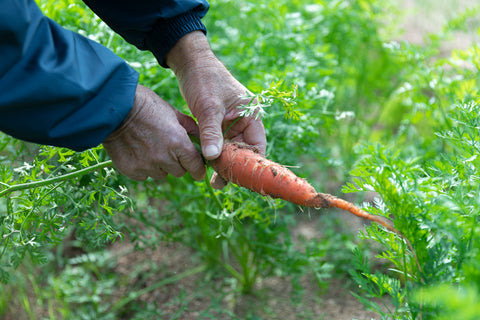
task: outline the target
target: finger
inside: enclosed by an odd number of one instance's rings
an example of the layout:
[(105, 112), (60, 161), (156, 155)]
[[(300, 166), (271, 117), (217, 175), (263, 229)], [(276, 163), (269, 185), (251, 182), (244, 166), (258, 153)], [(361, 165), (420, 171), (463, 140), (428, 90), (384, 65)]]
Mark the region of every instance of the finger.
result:
[[(206, 171), (204, 162), (202, 157), (199, 152), (191, 142), (191, 141), (186, 142), (184, 152), (179, 152), (177, 156), (180, 163), (185, 170), (189, 172), (193, 179), (199, 181), (203, 179)], [(198, 125), (193, 118), (182, 113), (178, 111), (176, 111), (178, 121), (188, 134), (200, 138), (200, 130)]]
[(190, 146), (192, 147), (185, 151), (178, 154), (178, 160), (182, 167), (188, 172), (189, 172), (193, 179), (199, 181), (204, 178), (206, 172), (205, 165), (201, 156), (197, 151), (193, 145)]
[[(175, 177), (182, 177), (187, 171), (180, 163), (178, 158), (176, 154), (170, 154), (168, 159), (166, 162), (165, 160), (161, 162), (161, 170), (162, 170)], [(172, 150), (171, 152), (176, 152), (176, 150)]]
[[(119, 172), (130, 179), (137, 181), (145, 181), (148, 177), (152, 177), (153, 179), (160, 180), (164, 179), (167, 175), (167, 173), (160, 168), (150, 169), (152, 170), (145, 169), (141, 169), (133, 167), (116, 167)], [(114, 165), (115, 167), (115, 162)]]
[(232, 141), (239, 142), (243, 142), (251, 146), (255, 146), (260, 154), (264, 155), (266, 151), (266, 141), (265, 130), (262, 122), (252, 117), (247, 117), (240, 119), (233, 124), (225, 134), (226, 138), (228, 138)]
[(211, 178), (210, 185), (215, 189), (222, 189), (229, 183), (225, 180), (215, 172), (214, 172)]
[(223, 120), (224, 112), (215, 113), (219, 110), (215, 108), (206, 108), (201, 115), (197, 118), (199, 123), (200, 135), (203, 156), (207, 159), (211, 160), (216, 158), (220, 155), (223, 143), (223, 136), (221, 126)]
[(154, 179), (157, 180), (164, 180), (167, 176), (169, 174), (162, 169), (160, 168), (156, 170), (150, 172), (149, 176)]
[(123, 175), (130, 179), (137, 181), (145, 181), (148, 177), (149, 175), (141, 171), (136, 171), (132, 172), (128, 171), (124, 171), (117, 167), (117, 170)]
[(117, 149), (111, 147), (110, 144), (105, 144), (105, 149), (112, 160), (114, 166), (119, 173), (125, 176), (130, 179), (137, 181), (143, 181), (147, 179), (148, 175), (142, 170), (140, 170), (130, 164), (134, 161), (130, 159), (118, 154)]
[(137, 181), (144, 181), (149, 177), (146, 175), (124, 175), (127, 177), (132, 180)]
[(202, 157), (189, 138), (183, 127), (179, 126), (175, 126), (169, 139), (170, 141), (166, 152), (162, 154), (158, 153), (159, 157), (156, 161), (164, 171), (176, 177), (181, 177), (188, 171), (195, 180), (199, 180), (203, 179), (205, 173), (205, 169)]
[(266, 140), (265, 131), (263, 124), (261, 121), (253, 121), (251, 125), (247, 127), (244, 133), (244, 139), (247, 144), (252, 145), (258, 147), (258, 152), (259, 150), (260, 154), (265, 155), (267, 142)]
[(198, 125), (193, 118), (187, 115), (182, 113), (179, 111), (175, 109), (175, 111), (178, 121), (182, 127), (186, 130), (187, 133), (194, 136), (198, 138), (200, 138), (200, 130)]

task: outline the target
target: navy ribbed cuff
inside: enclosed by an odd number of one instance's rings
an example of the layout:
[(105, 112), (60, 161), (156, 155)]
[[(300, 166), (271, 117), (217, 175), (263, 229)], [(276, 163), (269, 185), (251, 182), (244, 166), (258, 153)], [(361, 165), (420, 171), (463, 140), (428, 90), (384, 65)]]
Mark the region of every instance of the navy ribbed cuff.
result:
[(197, 11), (190, 11), (182, 15), (166, 19), (162, 19), (157, 22), (148, 38), (147, 36), (146, 43), (148, 48), (154, 55), (162, 67), (168, 68), (166, 61), (166, 54), (170, 51), (180, 38), (189, 33), (195, 31), (202, 31), (206, 34), (207, 31), (205, 26), (201, 21), (201, 17)]

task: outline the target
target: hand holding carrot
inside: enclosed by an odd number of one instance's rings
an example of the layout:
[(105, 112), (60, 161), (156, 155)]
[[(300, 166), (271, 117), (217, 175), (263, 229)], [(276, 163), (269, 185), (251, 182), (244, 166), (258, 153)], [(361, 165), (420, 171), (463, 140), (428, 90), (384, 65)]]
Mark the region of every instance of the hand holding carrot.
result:
[[(237, 81), (211, 51), (205, 36), (202, 32), (192, 32), (181, 38), (167, 56), (166, 62), (170, 66), (177, 76), (181, 93), (199, 124), (190, 117), (181, 113), (159, 97), (152, 91), (142, 86), (138, 86), (133, 109), (121, 127), (105, 140), (103, 144), (115, 166), (121, 173), (134, 180), (144, 180), (149, 176), (159, 180), (169, 174), (179, 177), (189, 172), (194, 179), (201, 180), (205, 174), (205, 168), (200, 155), (189, 139), (188, 134), (200, 137), (203, 156), (209, 160), (219, 157), (222, 150), (224, 137), (229, 140), (243, 143), (255, 147), (261, 154), (265, 154), (266, 144), (265, 132), (261, 120), (254, 117), (239, 117), (238, 106), (249, 103), (251, 98), (247, 98), (247, 89)], [(211, 184), (217, 188), (222, 188), (227, 183), (216, 175)]]
[(238, 142), (242, 142), (252, 146), (256, 146), (260, 153), (264, 154), (266, 147), (265, 131), (261, 120), (253, 117), (238, 118), (238, 106), (249, 103), (251, 98), (246, 98), (248, 90), (234, 78), (221, 62), (217, 59), (211, 50), (205, 36), (202, 32), (192, 32), (181, 39), (168, 54), (166, 62), (175, 73), (179, 83), (180, 90), (192, 113), (198, 121), (203, 155), (206, 159), (215, 159), (220, 155), (224, 138)]
[(198, 127), (193, 119), (177, 110), (150, 90), (140, 85), (137, 88), (133, 107), (122, 126), (112, 133), (102, 144), (111, 158), (115, 167), (124, 175), (134, 180), (145, 180), (148, 176), (158, 180), (164, 178), (169, 174), (178, 177), (182, 176), (188, 171), (195, 180), (202, 180), (205, 174), (205, 168), (202, 158), (190, 140), (188, 134), (198, 135)]

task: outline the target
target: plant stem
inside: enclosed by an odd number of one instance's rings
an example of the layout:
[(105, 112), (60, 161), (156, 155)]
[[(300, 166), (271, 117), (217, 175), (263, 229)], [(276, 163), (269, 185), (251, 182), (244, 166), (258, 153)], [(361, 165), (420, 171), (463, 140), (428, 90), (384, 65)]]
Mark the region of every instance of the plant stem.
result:
[(207, 188), (207, 190), (214, 200), (219, 209), (222, 210), (223, 208), (223, 206), (221, 202), (215, 192), (215, 191), (211, 185), (210, 181), (210, 177), (208, 173), (208, 167), (207, 169), (204, 180), (206, 184)]
[(184, 278), (189, 277), (198, 273), (202, 272), (207, 269), (205, 265), (200, 265), (200, 266), (186, 271), (182, 273), (165, 279), (143, 289), (130, 294), (125, 298), (116, 303), (112, 308), (112, 311), (116, 311), (132, 301), (138, 298), (144, 294), (152, 291), (161, 287), (178, 281)]
[(89, 167), (85, 168), (69, 173), (51, 178), (46, 179), (32, 182), (13, 185), (9, 185), (5, 190), (0, 191), (0, 197), (4, 196), (15, 191), (29, 189), (44, 186), (51, 184), (68, 180), (81, 176), (90, 172), (110, 166), (112, 166), (112, 161), (108, 160)]
[(228, 132), (230, 128), (232, 128), (234, 124), (240, 120), (242, 118), (244, 118), (240, 116), (236, 118), (227, 128), (223, 133), (224, 136), (227, 132)]
[[(197, 137), (193, 135), (189, 134), (190, 139), (197, 150), (201, 155), (206, 167), (206, 173), (204, 179), (205, 183), (207, 187), (207, 190), (214, 200), (219, 209), (222, 210), (223, 206), (210, 183), (210, 177), (208, 173), (208, 168), (210, 165), (208, 161), (204, 158), (203, 157), (201, 149), (200, 139)], [(238, 119), (238, 118), (231, 124), (233, 125)], [(225, 132), (230, 128), (229, 126)]]

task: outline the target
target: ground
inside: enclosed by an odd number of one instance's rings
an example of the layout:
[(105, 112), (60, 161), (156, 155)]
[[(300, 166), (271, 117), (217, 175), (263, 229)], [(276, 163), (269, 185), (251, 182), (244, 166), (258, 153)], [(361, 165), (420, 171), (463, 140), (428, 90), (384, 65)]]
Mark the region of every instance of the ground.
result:
[[(352, 283), (345, 280), (332, 278), (328, 280), (329, 284), (323, 288), (319, 287), (312, 279), (311, 275), (306, 275), (301, 281), (301, 286), (305, 290), (301, 304), (292, 303), (291, 297), (292, 285), (290, 279), (273, 276), (265, 279), (259, 279), (255, 286), (252, 294), (228, 293), (221, 297), (220, 303), (226, 314), (215, 314), (219, 310), (212, 310), (217, 320), (231, 319), (231, 315), (225, 312), (233, 312), (237, 317), (252, 319), (253, 310), (258, 319), (268, 320), (273, 319), (291, 320), (302, 319), (348, 319), (365, 320), (376, 319), (376, 313), (365, 310), (362, 304), (350, 294)], [(165, 273), (144, 279), (140, 277), (130, 279), (131, 283), (122, 289), (126, 291), (132, 286), (138, 286), (138, 282), (144, 281), (142, 287), (149, 287), (162, 280), (184, 274), (195, 268), (192, 259), (193, 252), (177, 243), (170, 244), (162, 243), (155, 251), (134, 251), (132, 245), (129, 241), (125, 241), (112, 247), (112, 252), (119, 257), (114, 271), (125, 276), (131, 275), (133, 270), (140, 268), (143, 269), (138, 274), (149, 274), (150, 265), (161, 266)], [(204, 273), (200, 272), (193, 275), (178, 278), (172, 283), (151, 291), (141, 296), (139, 300), (152, 304), (156, 303), (163, 309), (165, 319), (175, 318), (175, 313), (184, 308), (181, 315), (178, 319), (186, 320), (207, 319), (203, 312), (215, 304), (208, 294), (216, 286), (220, 292), (229, 292), (223, 279), (208, 279), (208, 289), (205, 285)], [(315, 228), (314, 218), (304, 215), (299, 217), (299, 222), (293, 232), (295, 237), (319, 237), (321, 232)], [(353, 230), (362, 227), (362, 220), (343, 213), (334, 213), (345, 217), (345, 220)], [(128, 292), (119, 292), (118, 295), (126, 295)], [(182, 299), (177, 298), (183, 295)]]

